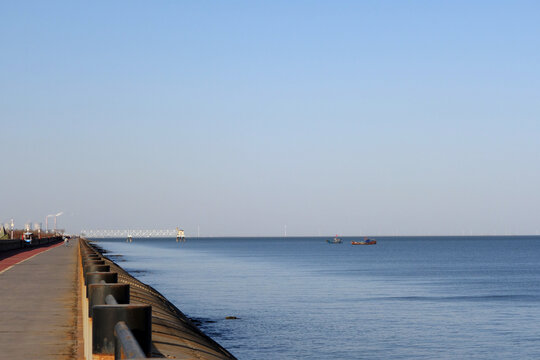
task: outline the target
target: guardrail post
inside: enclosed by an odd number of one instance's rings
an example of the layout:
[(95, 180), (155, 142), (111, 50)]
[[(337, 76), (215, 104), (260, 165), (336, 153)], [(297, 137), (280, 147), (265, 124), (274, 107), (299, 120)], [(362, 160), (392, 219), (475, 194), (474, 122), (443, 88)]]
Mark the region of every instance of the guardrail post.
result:
[(100, 264), (104, 264), (105, 262), (106, 261), (102, 258), (98, 257), (83, 257), (83, 265), (85, 265), (91, 263)]
[(144, 353), (150, 356), (151, 348), (151, 305), (138, 305), (128, 304), (126, 305), (95, 305), (93, 309), (92, 334), (92, 354), (113, 355), (115, 352), (115, 343), (114, 328), (119, 321), (123, 321), (128, 326)]
[(110, 272), (110, 265), (98, 264), (87, 263), (84, 267), (84, 273), (95, 272)]
[(87, 263), (91, 263), (95, 262), (104, 261), (102, 258), (98, 257), (92, 257), (84, 256), (82, 257), (83, 263), (83, 265)]
[(117, 273), (109, 272), (89, 272), (85, 274), (85, 282), (87, 287), (86, 290), (87, 298), (88, 296), (88, 290), (89, 292), (88, 286), (89, 284), (93, 284), (100, 283), (101, 280), (105, 281), (105, 283), (117, 283), (118, 279), (118, 275)]
[(104, 265), (105, 263), (105, 261), (101, 259), (87, 258), (83, 258), (83, 265), (89, 264)]
[(88, 298), (88, 302), (89, 316), (93, 318), (93, 306), (106, 304), (105, 298), (109, 295), (113, 296), (118, 304), (129, 304), (130, 298), (130, 294), (129, 290), (130, 288), (128, 284), (114, 283), (116, 284), (104, 284), (100, 283), (98, 284), (88, 284), (88, 291), (89, 293)]

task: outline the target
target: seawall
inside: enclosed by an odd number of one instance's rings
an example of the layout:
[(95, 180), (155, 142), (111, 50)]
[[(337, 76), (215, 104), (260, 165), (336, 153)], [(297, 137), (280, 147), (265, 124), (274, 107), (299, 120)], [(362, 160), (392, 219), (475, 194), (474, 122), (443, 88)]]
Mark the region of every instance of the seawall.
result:
[[(150, 322), (151, 342), (147, 355), (153, 358), (186, 359), (236, 359), (233, 355), (199, 329), (175, 306), (156, 290), (150, 286), (141, 282), (131, 275), (102, 253), (101, 249), (85, 239), (80, 240), (80, 265), (81, 282), (83, 322), (86, 359), (104, 359), (111, 358), (109, 354), (95, 355), (96, 341), (102, 341), (95, 337), (96, 329), (103, 322), (99, 317), (101, 312), (111, 310), (105, 307), (121, 307), (121, 305), (107, 305), (104, 300), (95, 300), (98, 293), (105, 291), (117, 291), (121, 287), (126, 285), (129, 289), (128, 302), (123, 301), (124, 310), (130, 307), (136, 308), (151, 307), (151, 317)], [(103, 280), (111, 276), (104, 273), (114, 274), (115, 281)], [(118, 292), (117, 298), (125, 297)], [(138, 333), (134, 337), (145, 337)], [(91, 309), (89, 302), (93, 304)], [(87, 285), (84, 285), (86, 279)]]

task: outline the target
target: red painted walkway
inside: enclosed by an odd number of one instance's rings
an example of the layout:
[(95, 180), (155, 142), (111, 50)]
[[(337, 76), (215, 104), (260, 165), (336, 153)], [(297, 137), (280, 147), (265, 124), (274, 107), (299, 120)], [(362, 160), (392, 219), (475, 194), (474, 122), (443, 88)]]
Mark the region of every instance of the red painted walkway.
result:
[(31, 257), (55, 247), (63, 245), (63, 242), (59, 242), (61, 243), (48, 244), (33, 248), (19, 249), (0, 252), (0, 273), (7, 269), (14, 265), (19, 263)]

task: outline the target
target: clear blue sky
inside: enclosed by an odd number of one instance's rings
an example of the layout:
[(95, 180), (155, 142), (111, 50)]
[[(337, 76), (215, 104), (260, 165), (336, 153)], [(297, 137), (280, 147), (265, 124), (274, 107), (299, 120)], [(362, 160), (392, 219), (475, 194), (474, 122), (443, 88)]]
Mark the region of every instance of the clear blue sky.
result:
[(58, 224), (75, 233), (84, 228), (184, 228), (192, 236), (200, 225), (201, 235), (281, 235), (286, 224), (288, 235), (333, 234), (476, 234), (535, 233), (540, 230), (540, 40), (539, 3), (535, 1), (214, 1), (4, 1), (0, 3), (0, 120), (2, 164), (0, 222), (13, 217), (19, 226), (28, 221), (44, 221), (45, 215), (65, 211)]

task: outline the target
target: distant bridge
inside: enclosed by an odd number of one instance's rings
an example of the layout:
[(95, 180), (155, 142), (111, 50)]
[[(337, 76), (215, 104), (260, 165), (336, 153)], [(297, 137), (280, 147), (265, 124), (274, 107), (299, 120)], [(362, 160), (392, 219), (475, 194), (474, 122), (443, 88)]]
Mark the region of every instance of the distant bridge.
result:
[(177, 231), (173, 229), (167, 229), (165, 230), (81, 230), (81, 236), (89, 238), (124, 238), (130, 235), (135, 238), (160, 237), (177, 237)]

